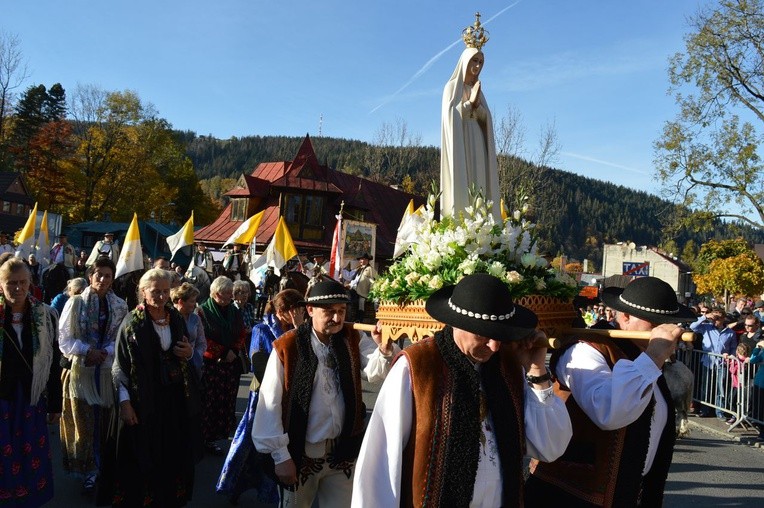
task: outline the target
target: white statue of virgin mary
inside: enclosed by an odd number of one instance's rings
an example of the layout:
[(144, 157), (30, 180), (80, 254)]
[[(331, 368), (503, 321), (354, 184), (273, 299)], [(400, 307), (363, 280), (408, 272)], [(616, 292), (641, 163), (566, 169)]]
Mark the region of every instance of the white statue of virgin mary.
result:
[(501, 222), (499, 199), (498, 167), (491, 114), (481, 88), (481, 83), (478, 78), (484, 62), (483, 52), (475, 47), (467, 47), (463, 52), (451, 77), (445, 86), (442, 101), (441, 134), (441, 196), (440, 200), (441, 216), (453, 216), (470, 205), (468, 191), (470, 184), (474, 183), (486, 199), (493, 201), (493, 215), (497, 223)]

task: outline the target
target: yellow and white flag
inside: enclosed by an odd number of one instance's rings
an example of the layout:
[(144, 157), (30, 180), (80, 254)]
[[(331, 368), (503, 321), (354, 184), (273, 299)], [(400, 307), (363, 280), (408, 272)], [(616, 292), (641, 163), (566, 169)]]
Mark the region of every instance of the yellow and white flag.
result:
[(44, 267), (48, 266), (50, 262), (50, 255), (51, 245), (48, 227), (48, 212), (45, 210), (41, 221), (39, 234), (38, 235), (36, 245), (36, 256), (39, 263)]
[(264, 214), (263, 210), (244, 221), (226, 241), (223, 245), (223, 247), (234, 244), (249, 245), (254, 239)]
[(424, 222), (424, 218), (421, 212), (422, 206), (415, 210), (413, 198), (409, 203), (398, 228), (394, 250), (393, 257), (397, 257), (405, 253), (409, 246), (416, 242), (416, 233), (418, 226)]
[(14, 256), (24, 259), (27, 259), (28, 255), (35, 252), (34, 246), (35, 240), (35, 231), (37, 212), (37, 203), (35, 203), (34, 207), (29, 216), (25, 225), (15, 239), (18, 245)]
[(143, 256), (137, 217), (137, 213), (135, 213), (127, 232), (124, 242), (116, 267), (115, 278), (128, 273), (139, 270), (144, 269)]
[(192, 246), (194, 242), (194, 231), (193, 210), (191, 216), (182, 228), (175, 234), (167, 237), (166, 241), (171, 252), (171, 258), (175, 255), (177, 251), (186, 246)]
[(280, 275), (281, 268), (291, 259), (297, 255), (297, 251), (288, 228), (283, 217), (280, 217), (273, 238), (261, 256), (253, 262), (252, 270), (264, 265), (270, 266), (274, 268), (274, 273)]

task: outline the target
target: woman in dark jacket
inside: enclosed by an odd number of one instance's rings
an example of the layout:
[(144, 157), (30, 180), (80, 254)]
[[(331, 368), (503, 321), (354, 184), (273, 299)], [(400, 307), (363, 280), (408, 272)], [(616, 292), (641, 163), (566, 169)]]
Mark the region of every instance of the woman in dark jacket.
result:
[(112, 371), (119, 404), (119, 415), (114, 427), (112, 454), (106, 454), (103, 478), (99, 482), (99, 503), (110, 503), (114, 506), (147, 506), (167, 508), (183, 506), (193, 497), (194, 465), (201, 453), (198, 419), (200, 408), (198, 388), (190, 361), (194, 351), (189, 343), (184, 319), (169, 303), (172, 274), (166, 270), (151, 269), (141, 277), (139, 285), (139, 305), (126, 318), (117, 337), (115, 359)]
[(48, 306), (30, 296), (31, 274), (25, 262), (7, 253), (0, 257), (0, 375), (0, 505), (18, 507), (39, 507), (53, 498), (53, 483), (47, 423), (58, 421), (61, 409), (60, 355), (56, 341), (57, 314)]

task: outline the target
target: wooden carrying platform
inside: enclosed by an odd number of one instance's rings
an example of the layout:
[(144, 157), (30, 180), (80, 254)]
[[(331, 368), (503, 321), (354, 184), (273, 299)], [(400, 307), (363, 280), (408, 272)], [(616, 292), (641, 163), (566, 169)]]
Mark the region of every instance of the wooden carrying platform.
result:
[[(558, 348), (571, 337), (582, 338), (594, 341), (605, 338), (616, 339), (649, 340), (650, 332), (632, 332), (620, 330), (606, 330), (571, 327), (577, 315), (571, 302), (556, 298), (538, 295), (532, 295), (518, 299), (518, 303), (534, 311), (539, 319), (538, 329), (544, 331), (547, 336), (546, 340), (538, 344), (539, 347)], [(444, 328), (444, 324), (432, 319), (425, 309), (424, 300), (418, 300), (404, 305), (388, 302), (381, 303), (376, 314), (377, 322), (381, 325), (383, 341), (407, 338), (413, 343)], [(354, 327), (360, 330), (371, 332), (376, 325), (356, 323)], [(685, 332), (682, 336), (683, 341), (692, 342), (693, 332)]]

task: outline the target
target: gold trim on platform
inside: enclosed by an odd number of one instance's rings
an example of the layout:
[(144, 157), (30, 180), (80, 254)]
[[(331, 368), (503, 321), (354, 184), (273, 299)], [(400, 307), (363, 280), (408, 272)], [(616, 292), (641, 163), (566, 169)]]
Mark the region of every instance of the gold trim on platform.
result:
[[(444, 324), (435, 320), (425, 311), (425, 300), (418, 300), (401, 305), (393, 302), (385, 301), (381, 302), (375, 316), (382, 327), (382, 340), (390, 340), (397, 340), (407, 336), (411, 342), (416, 342), (422, 338), (432, 335), (443, 328)], [(532, 310), (540, 318), (538, 327), (550, 337), (560, 336), (560, 331), (570, 329), (576, 314), (572, 302), (558, 298), (539, 295), (530, 295), (519, 299), (517, 303)]]

